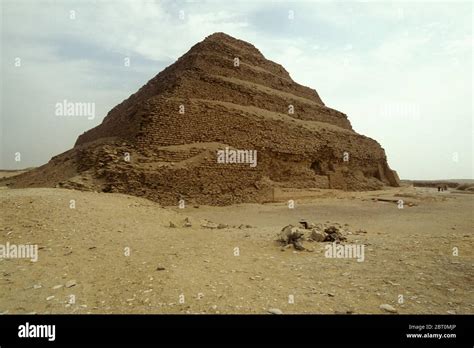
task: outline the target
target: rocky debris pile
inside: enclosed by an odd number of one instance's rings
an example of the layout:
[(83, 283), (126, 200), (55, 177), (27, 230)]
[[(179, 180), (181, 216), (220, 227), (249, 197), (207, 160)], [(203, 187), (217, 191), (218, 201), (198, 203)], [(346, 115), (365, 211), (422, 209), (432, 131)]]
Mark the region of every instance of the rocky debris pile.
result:
[(303, 250), (305, 249), (301, 243), (304, 238), (304, 232), (300, 229), (299, 228), (292, 225), (286, 225), (281, 231), (278, 237), (278, 241), (284, 246), (291, 245), (293, 245), (296, 250)]
[(282, 228), (277, 237), (277, 241), (284, 247), (293, 246), (297, 250), (307, 250), (303, 245), (303, 241), (314, 242), (332, 242), (339, 243), (347, 240), (344, 234), (353, 234), (342, 227), (337, 223), (333, 224), (327, 223), (314, 224), (305, 220), (301, 220), (298, 226), (288, 225)]

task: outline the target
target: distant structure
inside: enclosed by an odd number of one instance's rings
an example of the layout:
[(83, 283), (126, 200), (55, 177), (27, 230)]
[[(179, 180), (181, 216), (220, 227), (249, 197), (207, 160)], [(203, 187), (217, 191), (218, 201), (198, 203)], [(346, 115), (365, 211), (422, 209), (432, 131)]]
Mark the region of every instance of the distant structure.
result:
[(399, 186), (398, 175), (389, 167), (383, 148), (374, 140), (355, 132), (345, 114), (325, 106), (317, 92), (294, 82), (282, 66), (266, 59), (253, 45), (222, 33), (215, 33), (195, 45), (183, 56), (152, 79), (135, 93), (111, 110), (100, 125), (79, 136), (73, 149), (54, 157), (45, 165), (15, 178), (14, 187), (37, 186), (52, 186), (109, 192), (119, 192), (145, 197), (166, 205), (178, 204), (178, 200), (203, 204), (222, 205), (243, 202), (261, 202), (271, 200), (273, 188), (331, 188), (347, 190), (368, 190), (379, 189), (384, 185)]

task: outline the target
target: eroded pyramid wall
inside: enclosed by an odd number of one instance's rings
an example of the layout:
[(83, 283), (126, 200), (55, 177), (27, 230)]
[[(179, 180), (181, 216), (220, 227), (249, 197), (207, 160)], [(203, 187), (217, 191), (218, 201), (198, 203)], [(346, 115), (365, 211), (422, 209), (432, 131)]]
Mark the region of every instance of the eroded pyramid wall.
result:
[[(367, 190), (380, 188), (384, 185), (399, 186), (398, 177), (389, 167), (384, 151), (376, 141), (354, 132), (346, 115), (325, 105), (315, 90), (296, 84), (282, 66), (268, 60), (252, 45), (217, 32), (194, 46), (176, 62), (157, 75), (138, 91), (109, 112), (102, 124), (81, 135), (72, 150), (53, 159), (34, 173), (24, 174), (15, 185), (43, 185), (39, 174), (63, 167), (74, 167), (73, 174), (56, 175), (57, 179), (48, 181), (49, 185), (125, 193), (144, 196), (165, 204), (175, 204), (179, 199), (208, 204), (228, 204), (240, 202), (272, 201), (274, 188), (282, 187), (303, 188), (334, 188), (348, 190)], [(217, 152), (226, 149), (257, 151), (258, 164), (254, 167), (244, 163), (217, 163)]]

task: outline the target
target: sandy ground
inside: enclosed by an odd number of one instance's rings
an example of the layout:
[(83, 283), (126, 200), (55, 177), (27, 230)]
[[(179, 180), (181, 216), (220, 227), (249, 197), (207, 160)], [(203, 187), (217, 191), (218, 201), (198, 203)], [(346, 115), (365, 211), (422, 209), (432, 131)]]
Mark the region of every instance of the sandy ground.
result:
[[(38, 262), (22, 259), (0, 258), (0, 313), (265, 313), (272, 308), (288, 313), (381, 313), (380, 304), (390, 304), (400, 313), (474, 313), (474, 274), (473, 221), (474, 195), (441, 192), (428, 188), (404, 187), (382, 191), (350, 193), (327, 190), (314, 190), (312, 198), (295, 192), (296, 207), (289, 209), (286, 202), (265, 204), (246, 204), (224, 207), (193, 206), (164, 208), (148, 200), (119, 194), (99, 193), (60, 189), (14, 189), (0, 188), (0, 244), (38, 244)], [(365, 258), (362, 263), (352, 259), (325, 258), (324, 248), (328, 243), (305, 242), (304, 246), (313, 251), (296, 251), (292, 248), (282, 249), (274, 240), (284, 225), (295, 224), (302, 218), (318, 223), (325, 222), (348, 224), (347, 244), (365, 244)], [(223, 229), (207, 229), (199, 226), (204, 219), (231, 226)], [(374, 201), (374, 197), (404, 200), (404, 209), (399, 209), (397, 203)], [(191, 220), (192, 227), (182, 227), (186, 216)], [(170, 220), (179, 227), (169, 228)], [(458, 256), (453, 255), (453, 248), (457, 248)], [(71, 200), (75, 200), (75, 208), (71, 208)], [(356, 233), (360, 228), (368, 233)], [(285, 192), (289, 200), (293, 194)]]

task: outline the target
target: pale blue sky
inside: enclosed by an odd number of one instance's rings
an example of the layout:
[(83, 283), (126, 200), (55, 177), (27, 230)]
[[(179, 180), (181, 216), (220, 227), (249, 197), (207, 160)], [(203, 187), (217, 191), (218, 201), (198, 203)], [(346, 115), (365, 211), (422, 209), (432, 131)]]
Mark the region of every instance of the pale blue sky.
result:
[[(472, 32), (473, 10), (471, 2), (451, 1), (424, 2), (378, 1), (365, 2), (269, 1), (79, 1), (2, 0), (1, 55), (2, 63), (0, 168), (19, 168), (44, 164), (53, 156), (72, 147), (78, 135), (100, 123), (107, 112), (184, 53), (194, 44), (214, 32), (223, 32), (252, 43), (268, 58), (283, 65), (296, 82), (316, 89), (326, 104), (347, 114), (355, 130), (379, 141), (386, 151), (390, 165), (404, 178), (417, 179), (458, 178), (473, 178)], [(95, 102), (96, 118), (90, 121), (86, 117), (58, 118), (54, 112), (54, 104), (65, 100), (81, 102)], [(23, 154), (21, 163), (14, 162), (15, 151)], [(125, 57), (131, 57), (131, 67), (124, 67)], [(21, 58), (21, 67), (15, 67), (15, 58)], [(75, 11), (75, 19), (71, 19), (71, 11)]]

